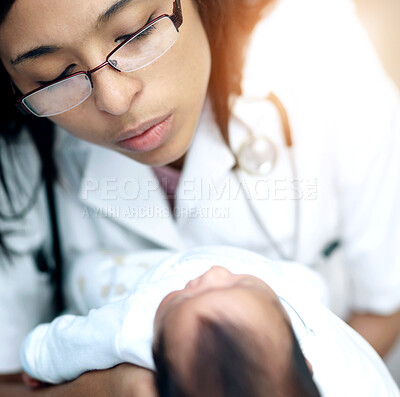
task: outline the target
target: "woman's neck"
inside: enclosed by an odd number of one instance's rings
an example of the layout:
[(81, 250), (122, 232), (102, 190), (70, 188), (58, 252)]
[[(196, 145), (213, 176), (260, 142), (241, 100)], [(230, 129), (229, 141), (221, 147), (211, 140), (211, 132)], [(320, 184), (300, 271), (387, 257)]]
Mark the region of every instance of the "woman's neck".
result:
[(184, 165), (185, 157), (185, 153), (183, 156), (173, 162), (168, 164), (168, 166), (178, 170), (182, 170)]

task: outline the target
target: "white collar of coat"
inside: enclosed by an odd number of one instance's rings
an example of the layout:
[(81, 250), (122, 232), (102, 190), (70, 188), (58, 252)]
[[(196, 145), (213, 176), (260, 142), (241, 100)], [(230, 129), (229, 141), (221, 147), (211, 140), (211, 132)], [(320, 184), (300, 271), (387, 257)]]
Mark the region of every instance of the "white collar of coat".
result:
[[(102, 213), (107, 213), (112, 219), (138, 234), (160, 245), (175, 249), (183, 248), (184, 244), (179, 234), (176, 222), (170, 213), (169, 205), (155, 175), (150, 167), (132, 160), (114, 151), (92, 145), (89, 153), (80, 188), (79, 197), (84, 204)], [(181, 179), (190, 178), (212, 178), (216, 181), (225, 176), (235, 163), (234, 156), (224, 142), (212, 115), (210, 104), (206, 100), (193, 141), (187, 155)]]

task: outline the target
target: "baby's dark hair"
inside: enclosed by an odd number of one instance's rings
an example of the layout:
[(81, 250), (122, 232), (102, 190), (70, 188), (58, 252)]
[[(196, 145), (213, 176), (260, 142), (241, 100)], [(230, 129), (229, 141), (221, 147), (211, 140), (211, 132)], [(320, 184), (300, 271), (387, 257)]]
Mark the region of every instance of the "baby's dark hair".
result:
[(225, 320), (218, 322), (208, 319), (200, 319), (199, 326), (193, 354), (194, 358), (189, 368), (191, 381), (189, 386), (182, 378), (167, 353), (167, 344), (164, 330), (162, 330), (153, 348), (153, 356), (156, 368), (156, 384), (160, 397), (250, 397), (321, 397), (318, 389), (313, 380), (292, 327), (288, 324), (291, 340), (290, 357), (279, 382), (272, 373), (271, 369), (276, 362), (276, 358), (272, 356), (266, 360), (265, 353), (265, 346), (260, 346), (254, 334), (245, 329)]

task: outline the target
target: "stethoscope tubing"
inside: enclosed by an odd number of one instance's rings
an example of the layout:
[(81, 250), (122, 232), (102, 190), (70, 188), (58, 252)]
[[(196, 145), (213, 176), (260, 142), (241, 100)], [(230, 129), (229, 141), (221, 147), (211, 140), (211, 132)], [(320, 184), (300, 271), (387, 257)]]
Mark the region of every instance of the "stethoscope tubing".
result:
[[(273, 249), (279, 256), (282, 260), (293, 260), (298, 256), (300, 226), (300, 214), (301, 208), (299, 199), (293, 199), (294, 204), (294, 232), (293, 237), (292, 252), (288, 255), (271, 233), (264, 223), (257, 214), (253, 205), (251, 197), (247, 195), (246, 196), (248, 207), (260, 229)], [(282, 130), (285, 144), (288, 155), (293, 181), (298, 181), (298, 176), (295, 156), (293, 152), (293, 137), (288, 115), (286, 109), (278, 97), (274, 93), (270, 93), (265, 99), (269, 101), (274, 105), (278, 112), (280, 117)], [(240, 122), (248, 131), (248, 140), (253, 140), (257, 139), (252, 131), (244, 121), (239, 118), (237, 118)], [(236, 179), (240, 184), (240, 179), (237, 171), (235, 168), (234, 173)], [(239, 168), (242, 168), (236, 154), (234, 153), (235, 158), (237, 159), (236, 163), (239, 164)], [(273, 168), (263, 175), (266, 176)]]

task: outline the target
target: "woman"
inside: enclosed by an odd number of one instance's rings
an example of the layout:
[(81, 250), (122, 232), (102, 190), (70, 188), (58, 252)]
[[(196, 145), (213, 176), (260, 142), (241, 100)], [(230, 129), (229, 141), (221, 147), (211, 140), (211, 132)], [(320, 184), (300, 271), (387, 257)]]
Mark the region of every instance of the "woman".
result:
[[(115, 252), (181, 248), (206, 244), (228, 244), (242, 246), (266, 255), (298, 260), (310, 264), (317, 262), (319, 253), (340, 238), (353, 287), (351, 323), (384, 355), (398, 333), (400, 279), (395, 237), (399, 235), (394, 192), (398, 185), (396, 156), (386, 151), (398, 147), (398, 101), (359, 30), (349, 37), (340, 31), (329, 37), (331, 26), (324, 26), (333, 18), (349, 14), (347, 6), (309, 4), (302, 7), (290, 1), (280, 3), (266, 26), (263, 47), (270, 56), (257, 79), (257, 92), (267, 96), (271, 87), (281, 97), (290, 116), (298, 177), (306, 180), (301, 214), (293, 207), (293, 196), (282, 196), (280, 182), (293, 178), (281, 130), (279, 112), (269, 103), (249, 105), (239, 100), (232, 114), (233, 99), (240, 93), (245, 46), (268, 1), (235, 2), (213, 1), (119, 1), (66, 3), (62, 1), (34, 3), (28, 0), (15, 0), (1, 7), (0, 54), (3, 65), (1, 84), (9, 99), (2, 115), (2, 241), (7, 253), (2, 258), (1, 314), (3, 321), (1, 371), (5, 382), (18, 379), (18, 352), (21, 339), (35, 324), (48, 318), (51, 298), (44, 270), (58, 286), (62, 275), (49, 258), (67, 264), (86, 252), (105, 249)], [(54, 393), (73, 395), (89, 388), (95, 392), (116, 394), (120, 387), (136, 390), (137, 396), (152, 395), (151, 375), (137, 368), (121, 367), (102, 373), (87, 374), (72, 383), (55, 389)], [(282, 155), (269, 175), (251, 176), (236, 165), (235, 156), (246, 141), (249, 125), (258, 134), (269, 133)], [(328, 40), (326, 52), (321, 45), (316, 63), (310, 52), (301, 58), (297, 40), (317, 46), (319, 40)], [(138, 254), (138, 271), (152, 265), (152, 254)], [(13, 107), (12, 89), (19, 99), (18, 106), (31, 115), (22, 118)], [(281, 29), (297, 34), (282, 36), (283, 47), (274, 46)], [(365, 83), (381, 96), (365, 99)], [(6, 394), (21, 386), (4, 383), (0, 391)], [(318, 12), (322, 20), (304, 19), (311, 9)], [(343, 51), (351, 62), (339, 63), (335, 56)], [(300, 28), (304, 25), (322, 30), (318, 36)], [(390, 192), (388, 197), (376, 196), (377, 182), (381, 192)], [(270, 192), (269, 180), (274, 182), (273, 200), (268, 200)], [(248, 201), (247, 187), (259, 195)], [(33, 147), (37, 148), (44, 172), (39, 167)], [(304, 101), (305, 88), (314, 94)], [(55, 173), (54, 161), (58, 168), (57, 182), (53, 185)], [(167, 198), (173, 199), (174, 219)], [(379, 128), (381, 140), (371, 139)], [(291, 73), (293, 66), (307, 74)], [(343, 25), (350, 26), (354, 21), (344, 18)], [(356, 168), (352, 161), (355, 152), (359, 161)], [(36, 183), (43, 173), (44, 187)], [(320, 78), (325, 85), (309, 83)], [(47, 243), (47, 236), (53, 236), (53, 244)], [(361, 52), (354, 58), (352, 47)], [(253, 87), (251, 79), (242, 85)], [(287, 43), (290, 52), (281, 51)], [(159, 180), (167, 194), (158, 188)], [(143, 27), (138, 36), (130, 36)]]

